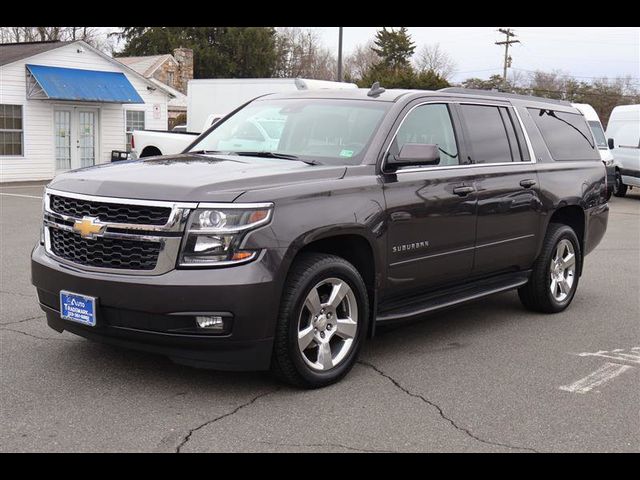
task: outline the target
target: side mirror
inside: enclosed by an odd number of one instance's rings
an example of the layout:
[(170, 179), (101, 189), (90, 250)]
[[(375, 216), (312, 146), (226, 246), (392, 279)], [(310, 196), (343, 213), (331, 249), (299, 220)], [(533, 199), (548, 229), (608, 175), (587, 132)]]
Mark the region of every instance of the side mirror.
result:
[(609, 149), (613, 149), (615, 148), (614, 145), (614, 139), (612, 138), (608, 138), (608, 145)]
[(438, 146), (434, 144), (405, 143), (402, 147), (398, 155), (396, 156), (390, 156), (387, 161), (388, 165), (396, 167), (415, 165), (437, 165), (440, 161), (440, 155)]

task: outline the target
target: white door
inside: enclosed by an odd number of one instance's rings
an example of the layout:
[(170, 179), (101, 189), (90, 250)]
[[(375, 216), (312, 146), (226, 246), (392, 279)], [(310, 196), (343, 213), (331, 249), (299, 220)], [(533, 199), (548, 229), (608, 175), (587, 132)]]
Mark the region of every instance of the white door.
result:
[(98, 163), (98, 131), (98, 109), (81, 107), (55, 107), (54, 112), (54, 127), (56, 172), (90, 166)]

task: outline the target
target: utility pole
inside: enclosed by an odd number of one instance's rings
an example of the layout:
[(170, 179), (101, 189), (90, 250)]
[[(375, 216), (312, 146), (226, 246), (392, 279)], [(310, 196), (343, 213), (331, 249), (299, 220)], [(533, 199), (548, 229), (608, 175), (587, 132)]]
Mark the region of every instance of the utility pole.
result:
[(338, 71), (337, 75), (338, 75), (337, 81), (342, 83), (343, 79), (342, 58), (342, 54), (343, 32), (343, 27), (339, 27), (339, 32), (338, 53), (338, 57), (337, 61), (338, 67)]
[(520, 43), (520, 40), (511, 40), (511, 37), (516, 37), (515, 33), (509, 28), (505, 29), (501, 28), (497, 30), (502, 33), (506, 36), (506, 40), (499, 42), (495, 42), (496, 45), (505, 45), (504, 63), (503, 78), (504, 87), (506, 88), (507, 82), (507, 68), (511, 66), (511, 58), (508, 54), (509, 47), (511, 44)]

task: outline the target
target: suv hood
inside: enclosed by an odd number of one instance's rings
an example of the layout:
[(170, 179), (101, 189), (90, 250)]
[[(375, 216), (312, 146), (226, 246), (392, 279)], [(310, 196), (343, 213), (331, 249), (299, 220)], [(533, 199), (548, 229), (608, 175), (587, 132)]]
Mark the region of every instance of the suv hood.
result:
[(299, 161), (254, 157), (218, 155), (182, 154), (169, 157), (149, 157), (144, 159), (104, 164), (72, 171), (56, 176), (48, 186), (58, 190), (81, 194), (139, 199), (195, 202), (231, 202), (248, 190), (273, 186), (340, 178), (345, 174), (346, 166), (309, 165)]

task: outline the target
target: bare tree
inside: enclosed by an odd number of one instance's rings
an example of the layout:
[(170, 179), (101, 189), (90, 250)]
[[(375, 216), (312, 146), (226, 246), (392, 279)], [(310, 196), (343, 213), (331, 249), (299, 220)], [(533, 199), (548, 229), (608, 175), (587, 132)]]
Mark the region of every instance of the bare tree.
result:
[(353, 81), (359, 80), (365, 77), (369, 74), (372, 67), (380, 61), (380, 57), (378, 55), (373, 49), (374, 45), (372, 38), (365, 44), (357, 46), (351, 54), (345, 57), (344, 64), (345, 77)]
[(107, 35), (102, 32), (99, 28), (91, 27), (0, 27), (0, 43), (30, 42), (60, 41), (77, 40), (82, 40), (97, 48), (106, 47), (110, 44)]
[(276, 76), (289, 78), (298, 77), (328, 80), (335, 79), (337, 68), (337, 62), (331, 51), (322, 44), (319, 33), (315, 30), (296, 27), (283, 27), (277, 29), (277, 39), (276, 43), (278, 63), (276, 69)]
[(564, 99), (567, 91), (567, 87), (571, 86), (572, 79), (566, 74), (557, 70), (551, 72), (537, 71), (530, 74), (528, 87), (531, 94), (536, 96), (540, 96), (557, 99)]
[(449, 80), (455, 72), (457, 66), (455, 62), (445, 51), (441, 49), (438, 43), (431, 45), (425, 45), (417, 52), (415, 61), (418, 71), (423, 72), (432, 71), (445, 80)]

